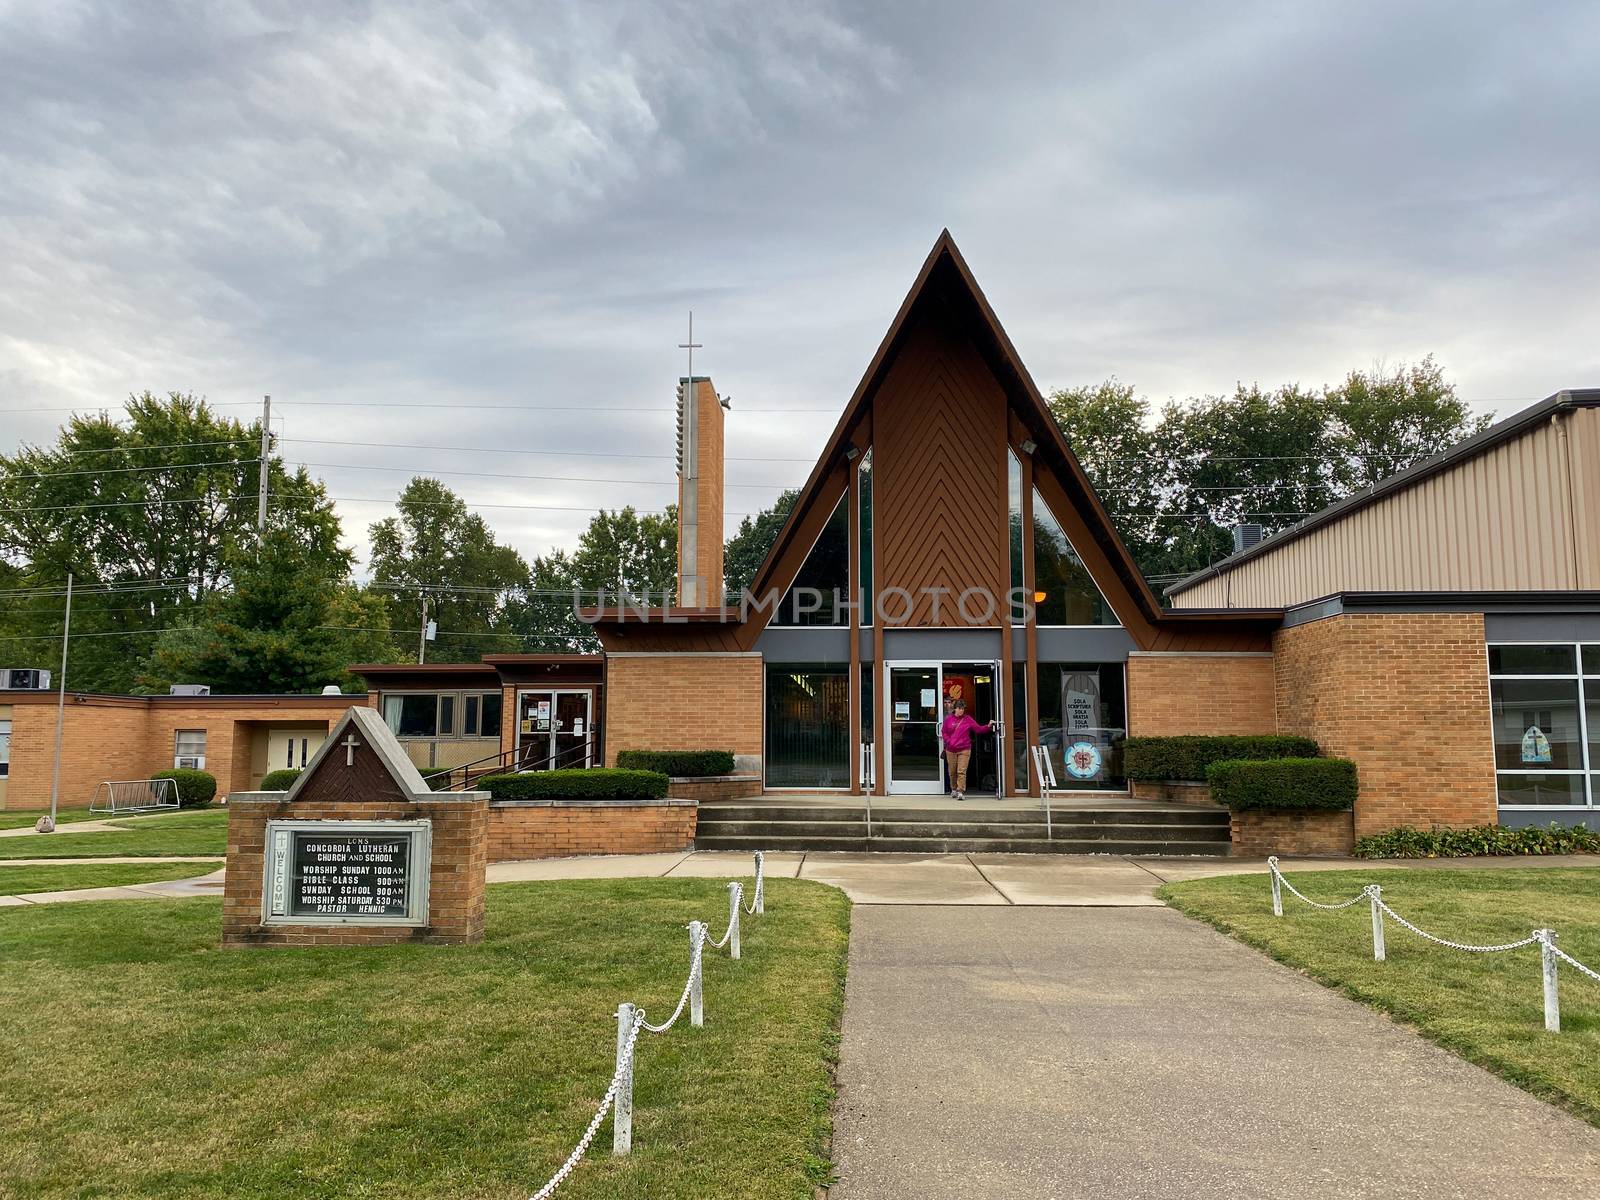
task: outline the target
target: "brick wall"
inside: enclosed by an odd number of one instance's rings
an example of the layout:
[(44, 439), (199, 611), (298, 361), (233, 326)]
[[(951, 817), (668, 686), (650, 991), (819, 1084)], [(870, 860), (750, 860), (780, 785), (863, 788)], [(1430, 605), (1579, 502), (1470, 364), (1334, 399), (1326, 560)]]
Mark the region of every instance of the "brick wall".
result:
[(1474, 613), (1343, 614), (1280, 631), (1274, 637), (1278, 731), (1313, 737), (1325, 753), (1357, 762), (1360, 790), (1353, 826), (1357, 837), (1407, 823), (1422, 828), (1494, 823), (1497, 818), (1482, 615)]
[(1230, 817), (1232, 851), (1235, 856), (1264, 857), (1271, 855), (1336, 857), (1349, 855), (1353, 845), (1352, 813), (1323, 811), (1251, 811), (1234, 811)]
[[(487, 798), (483, 795), (398, 801), (285, 802), (281, 794), (253, 793), (230, 802), (222, 938), (224, 946), (282, 946), (391, 944), (404, 942), (467, 943), (483, 940), (487, 851)], [(376, 820), (430, 820), (432, 845), (427, 926), (418, 927), (339, 925), (263, 925), (263, 873), (267, 821), (279, 819)]]
[(693, 847), (697, 814), (695, 801), (669, 800), (646, 803), (594, 802), (518, 803), (495, 803), (488, 809), (487, 858), (493, 862), (600, 854), (633, 854), (683, 850)]
[(1133, 736), (1255, 734), (1275, 732), (1273, 659), (1268, 654), (1144, 654), (1133, 652), (1127, 662), (1128, 713), (1129, 733)]
[(608, 765), (614, 765), (618, 752), (628, 749), (721, 749), (758, 758), (762, 752), (763, 661), (759, 655), (613, 654), (607, 656), (605, 752)]
[(758, 775), (731, 775), (707, 777), (674, 777), (669, 781), (668, 797), (699, 802), (716, 801), (726, 801), (761, 796), (763, 789), (762, 778)]

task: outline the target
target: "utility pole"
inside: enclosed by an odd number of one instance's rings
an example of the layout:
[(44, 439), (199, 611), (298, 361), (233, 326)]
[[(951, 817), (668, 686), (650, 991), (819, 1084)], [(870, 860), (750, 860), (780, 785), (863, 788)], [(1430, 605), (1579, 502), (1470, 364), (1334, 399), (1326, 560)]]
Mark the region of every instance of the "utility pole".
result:
[(271, 395), (265, 395), (263, 399), (262, 427), (260, 448), (257, 525), (259, 538), (265, 536), (268, 506), (269, 474), (269, 458), (271, 446), (270, 421), (271, 413)]
[(73, 584), (73, 576), (68, 572), (67, 579), (60, 674), (58, 685), (58, 711), (51, 793), (51, 807), (46, 832), (53, 832), (56, 828), (58, 805), (61, 759), (64, 724), (64, 704)]
[(422, 594), (421, 615), (421, 628), (419, 638), (418, 665), (424, 664), (428, 629), (428, 595), (425, 590)]

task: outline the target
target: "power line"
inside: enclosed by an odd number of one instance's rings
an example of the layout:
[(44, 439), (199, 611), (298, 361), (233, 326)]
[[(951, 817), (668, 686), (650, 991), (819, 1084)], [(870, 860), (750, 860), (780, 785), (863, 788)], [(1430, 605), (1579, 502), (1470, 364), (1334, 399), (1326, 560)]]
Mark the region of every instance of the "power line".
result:
[[(674, 408), (659, 406), (525, 405), (501, 405), (449, 402), (289, 401), (304, 408), (317, 409), (339, 408), (438, 409), (536, 413), (553, 412), (610, 413), (674, 415)], [(56, 407), (29, 407), (0, 409), (0, 413), (109, 412), (106, 406), (60, 406)], [(835, 407), (814, 408), (740, 408), (737, 412), (761, 415), (835, 413), (840, 410)], [(208, 401), (204, 404), (211, 408), (246, 406), (255, 407), (256, 401)]]
[[(288, 465), (321, 470), (348, 469), (420, 474), (429, 476), (442, 475), (505, 479), (534, 482), (571, 482), (628, 485), (677, 486), (678, 480), (621, 479), (602, 477), (547, 476), (458, 470), (344, 463), (326, 463), (296, 462)], [(786, 489), (794, 485), (770, 483), (725, 483), (724, 487)]]
[(8, 479), (39, 479), (87, 475), (102, 476), (112, 474), (201, 469), (259, 463), (260, 459), (234, 459), (209, 462), (146, 465), (142, 466), (95, 468), (25, 474), (3, 474), (0, 478)]
[[(534, 456), (552, 456), (568, 458), (585, 457), (675, 461), (675, 454), (633, 454), (617, 452), (512, 449), (506, 447), (450, 446), (408, 443), (407, 444), (294, 437), (285, 435), (276, 439), (281, 442), (391, 449), (402, 449), (470, 453), (516, 454)], [(798, 457), (725, 456), (725, 462), (815, 462), (815, 456)]]
[(243, 435), (239, 437), (209, 441), (166, 444), (133, 445), (102, 448), (80, 449), (45, 449), (41, 447), (20, 446), (15, 454), (35, 453), (66, 457), (136, 452), (150, 450), (182, 449), (241, 444), (254, 444), (256, 437)]

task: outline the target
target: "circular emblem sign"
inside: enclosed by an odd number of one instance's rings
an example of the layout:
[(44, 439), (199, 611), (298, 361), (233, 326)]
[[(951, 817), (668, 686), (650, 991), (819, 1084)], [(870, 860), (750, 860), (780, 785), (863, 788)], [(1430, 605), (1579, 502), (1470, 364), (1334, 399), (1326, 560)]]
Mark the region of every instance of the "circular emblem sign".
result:
[(1065, 753), (1065, 765), (1068, 772), (1075, 778), (1087, 780), (1095, 777), (1100, 773), (1103, 762), (1101, 752), (1095, 744), (1085, 741), (1079, 741), (1069, 746)]

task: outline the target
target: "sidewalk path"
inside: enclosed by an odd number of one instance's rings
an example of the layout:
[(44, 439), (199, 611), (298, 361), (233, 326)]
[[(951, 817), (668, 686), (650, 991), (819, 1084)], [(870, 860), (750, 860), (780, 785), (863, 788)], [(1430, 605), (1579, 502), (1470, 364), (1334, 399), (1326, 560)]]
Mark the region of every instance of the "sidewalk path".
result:
[(985, 1196), (1010, 1200), (1404, 1198), (1592, 1199), (1600, 1166), (1600, 1133), (1350, 1000), (1173, 911), (1141, 908), (858, 907), (853, 920), (834, 1147), (841, 1174), (831, 1200), (939, 1200)]
[[(190, 898), (200, 896), (221, 897), (224, 884), (224, 871), (220, 868), (208, 874), (191, 878), (126, 885), (0, 896), (0, 907), (6, 907), (88, 901), (163, 898)], [(143, 863), (209, 861), (192, 859), (139, 858), (123, 860), (111, 859), (76, 860), (40, 860), (40, 865), (58, 865), (75, 861), (104, 862), (125, 861)], [(0, 884), (4, 879), (4, 867), (0, 867)]]

